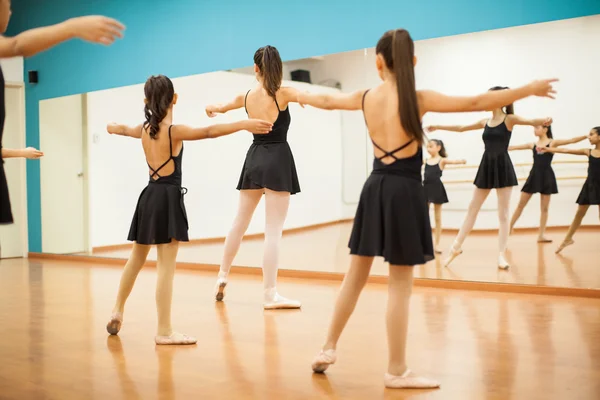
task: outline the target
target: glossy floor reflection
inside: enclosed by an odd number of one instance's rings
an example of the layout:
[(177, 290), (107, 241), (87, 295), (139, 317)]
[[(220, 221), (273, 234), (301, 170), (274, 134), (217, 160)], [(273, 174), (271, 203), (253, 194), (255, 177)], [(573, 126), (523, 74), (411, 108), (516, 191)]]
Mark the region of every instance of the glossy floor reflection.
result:
[(600, 399), (600, 300), (415, 288), (411, 308), (412, 314), (409, 335), (409, 364), (413, 369), (441, 380), (442, 390), (425, 392), (385, 390), (381, 383), (386, 364), (385, 309), (387, 294), (386, 285), (368, 284), (340, 342), (338, 362), (327, 375), (312, 375), (309, 361), (322, 342), (339, 283), (285, 279), (279, 283), (282, 294), (303, 300), (303, 310), (264, 312), (261, 307), (261, 281), (255, 276), (233, 276), (225, 303), (216, 304), (212, 299), (213, 275), (183, 270), (176, 274), (173, 316), (176, 329), (200, 337), (197, 347), (156, 347), (152, 341), (156, 322), (154, 296), (156, 274), (154, 269), (142, 271), (129, 301), (121, 337), (108, 337), (105, 328), (120, 276), (120, 268), (58, 261), (30, 262), (21, 259), (0, 261), (0, 399), (16, 399), (359, 399), (386, 398), (486, 400), (527, 399)]
[[(496, 233), (475, 232), (465, 240), (463, 255), (456, 259), (451, 268), (444, 268), (441, 264), (444, 254), (426, 265), (415, 268), (415, 277), (500, 283), (512, 283), (551, 286), (600, 289), (600, 252), (599, 247), (600, 227), (596, 229), (584, 228), (575, 235), (576, 243), (563, 251), (561, 256), (555, 255), (554, 251), (565, 235), (566, 230), (552, 230), (546, 235), (555, 242), (547, 244), (537, 244), (537, 233), (517, 233), (510, 238), (507, 257), (512, 267), (509, 271), (499, 270), (496, 265), (497, 245)], [(342, 223), (336, 225), (284, 235), (280, 255), (281, 268), (297, 270), (332, 272), (345, 272), (349, 266), (350, 258), (348, 253), (347, 242), (350, 235), (351, 223)], [(219, 265), (223, 251), (223, 243), (182, 244), (179, 254), (179, 261)], [(263, 253), (263, 238), (244, 240), (234, 265), (260, 267)], [(130, 250), (98, 252), (94, 255), (105, 257), (128, 258)], [(382, 259), (376, 259), (372, 274), (387, 275), (387, 268)], [(441, 245), (441, 250), (448, 250), (457, 233), (443, 234)], [(156, 260), (156, 252), (151, 250), (150, 259)]]

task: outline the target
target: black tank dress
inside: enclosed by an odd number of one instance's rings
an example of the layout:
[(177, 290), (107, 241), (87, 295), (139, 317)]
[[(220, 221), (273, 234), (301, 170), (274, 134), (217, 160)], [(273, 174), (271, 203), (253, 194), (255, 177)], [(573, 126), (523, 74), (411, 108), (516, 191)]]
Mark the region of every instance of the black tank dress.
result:
[[(556, 177), (551, 165), (554, 154), (552, 153), (538, 153), (536, 150), (536, 146), (534, 143), (533, 150), (533, 165), (529, 175), (521, 191), (526, 193), (533, 194), (537, 193), (549, 195), (558, 193)], [(547, 147), (551, 146), (549, 142), (546, 146)]]
[(441, 179), (443, 172), (438, 164), (432, 165), (425, 163), (424, 177), (423, 186), (425, 190), (426, 198), (428, 203), (439, 204), (443, 204), (448, 203), (448, 199), (446, 191)]
[(4, 162), (1, 155), (3, 131), (5, 120), (5, 95), (4, 90), (5, 82), (1, 67), (0, 69), (0, 82), (1, 86), (0, 95), (0, 224), (9, 224), (13, 223), (7, 180), (5, 175), (4, 166)]
[[(172, 156), (171, 125), (169, 128), (170, 158), (155, 170), (148, 164), (152, 173), (148, 184), (139, 197), (129, 232), (128, 239), (139, 244), (149, 245), (170, 243), (172, 239), (185, 242), (189, 241), (188, 234), (188, 222), (184, 202), (184, 196), (188, 189), (182, 187), (182, 167), (183, 147), (177, 156)], [(161, 176), (158, 172), (171, 161), (174, 163), (174, 172), (167, 176)]]
[[(422, 152), (421, 148), (411, 157), (398, 159), (394, 154), (411, 144), (412, 140), (402, 146), (388, 152), (373, 142), (373, 145), (385, 153), (383, 157), (375, 158), (373, 162), (373, 170), (363, 186), (353, 225), (349, 246), (351, 254), (363, 256), (382, 256), (385, 261), (393, 265), (420, 265), (434, 259), (434, 255), (429, 214), (421, 178)], [(394, 162), (387, 164), (380, 160), (393, 157)], [(363, 113), (364, 103), (367, 91), (363, 97)]]
[[(267, 189), (295, 194), (301, 192), (294, 159), (290, 147), (287, 141), (287, 135), (291, 120), (289, 107), (281, 111), (275, 98), (276, 105), (279, 113), (271, 132), (267, 134), (254, 135), (254, 140), (247, 153), (237, 187), (238, 190), (259, 189)], [(245, 109), (247, 114), (246, 100), (248, 95), (248, 90), (245, 101)]]
[(588, 171), (588, 176), (578, 197), (576, 203), (580, 205), (600, 205), (600, 157), (593, 157), (590, 149)]
[(515, 186), (518, 184), (516, 174), (512, 162), (508, 153), (508, 148), (512, 132), (506, 127), (505, 120), (497, 126), (491, 128), (487, 122), (482, 136), (485, 146), (485, 150), (480, 163), (474, 182), (477, 188), (486, 189), (491, 189)]

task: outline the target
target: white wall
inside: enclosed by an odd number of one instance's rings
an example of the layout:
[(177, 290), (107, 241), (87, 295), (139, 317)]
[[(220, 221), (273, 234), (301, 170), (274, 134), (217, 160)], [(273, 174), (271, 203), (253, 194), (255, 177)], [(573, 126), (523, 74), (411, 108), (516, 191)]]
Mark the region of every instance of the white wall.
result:
[(0, 65), (2, 69), (5, 81), (8, 83), (20, 83), (24, 82), (24, 62), (23, 57), (14, 57), (0, 60)]
[[(415, 51), (418, 58), (416, 71), (417, 87), (421, 89), (431, 89), (454, 95), (470, 95), (479, 93), (495, 85), (517, 86), (539, 78), (557, 77), (562, 80), (557, 85), (559, 93), (557, 100), (527, 99), (516, 104), (516, 114), (530, 118), (552, 116), (554, 120), (553, 130), (557, 139), (587, 134), (591, 127), (599, 125), (600, 94), (600, 16), (588, 17), (417, 42)], [(359, 197), (360, 189), (372, 164), (372, 146), (365, 134), (361, 113), (343, 113), (343, 182), (344, 216), (352, 216)], [(336, 79), (341, 82), (343, 91), (348, 92), (376, 86), (380, 81), (375, 68), (375, 51), (370, 49), (326, 56), (325, 61), (309, 65), (313, 81), (318, 82), (327, 79)], [(468, 133), (435, 132), (430, 137), (444, 140), (451, 158), (465, 158), (470, 165), (478, 165), (483, 152), (482, 130)], [(584, 180), (559, 180), (559, 194), (552, 197), (549, 225), (569, 226), (575, 212), (575, 202)], [(474, 188), (471, 183), (447, 185), (450, 201), (444, 208), (443, 225), (447, 228), (458, 228), (462, 222)], [(465, 124), (487, 117), (486, 113), (431, 115), (425, 116), (424, 124)], [(484, 205), (476, 226), (482, 229), (497, 228), (496, 197), (493, 193)], [(539, 222), (539, 200), (535, 196), (520, 220), (518, 226), (536, 227)], [(554, 168), (557, 176), (587, 176), (587, 165), (565, 165), (555, 164)], [(516, 127), (513, 133), (511, 144), (531, 142), (535, 140), (532, 127)], [(444, 180), (473, 180), (477, 169), (445, 171)], [(514, 163), (532, 162), (531, 151), (510, 153)], [(513, 192), (511, 212), (518, 201), (523, 181)], [(591, 211), (583, 222), (587, 224), (598, 224), (597, 214)], [(587, 161), (584, 157), (557, 155), (554, 160), (572, 160)], [(530, 167), (521, 167), (516, 169), (518, 177), (527, 177)], [(578, 148), (589, 147), (588, 143), (584, 142), (570, 147)]]
[[(148, 172), (141, 144), (138, 140), (108, 135), (105, 128), (107, 123), (114, 121), (133, 125), (143, 122), (143, 85), (132, 86), (89, 93), (87, 101), (90, 208), (90, 240), (93, 247), (124, 243), (139, 195), (148, 180)], [(294, 104), (290, 108), (292, 122), (288, 137), (295, 159), (302, 192), (292, 197), (285, 229), (341, 219), (340, 195), (341, 191), (341, 113), (300, 107)], [(222, 237), (227, 234), (237, 209), (238, 197), (237, 184), (246, 152), (252, 141), (251, 133), (242, 132), (223, 138), (184, 144), (183, 185), (189, 189), (185, 199), (190, 226), (190, 238)], [(175, 123), (196, 126), (232, 121), (247, 118), (243, 109), (212, 119), (205, 116), (204, 105), (226, 101), (256, 85), (255, 77), (226, 71), (174, 79), (174, 83), (179, 99), (174, 111)], [(261, 202), (247, 233), (264, 232), (264, 207)], [(334, 92), (337, 90), (294, 82), (283, 82), (286, 85), (315, 92)]]

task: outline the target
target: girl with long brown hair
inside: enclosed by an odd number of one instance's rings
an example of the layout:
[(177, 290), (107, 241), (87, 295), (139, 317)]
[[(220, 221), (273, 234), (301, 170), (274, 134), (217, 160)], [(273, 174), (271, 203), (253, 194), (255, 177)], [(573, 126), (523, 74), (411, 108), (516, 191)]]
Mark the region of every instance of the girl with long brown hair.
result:
[(382, 256), (389, 264), (389, 291), (387, 317), (389, 361), (384, 380), (386, 386), (392, 388), (434, 388), (440, 385), (435, 381), (412, 374), (406, 365), (406, 345), (409, 303), (413, 280), (413, 266), (423, 264), (434, 257), (430, 223), (424, 191), (421, 182), (422, 148), (425, 138), (421, 124), (422, 116), (428, 112), (463, 112), (492, 110), (532, 95), (551, 97), (553, 80), (536, 81), (518, 89), (488, 92), (476, 96), (454, 97), (427, 90), (416, 91), (414, 71), (415, 60), (413, 40), (405, 29), (387, 31), (376, 45), (376, 66), (382, 83), (371, 90), (332, 95), (300, 94), (297, 102), (324, 109), (363, 110), (375, 154), (373, 169), (362, 190), (349, 243), (351, 258), (350, 268), (344, 279), (336, 304), (325, 343), (311, 365), (315, 372), (323, 372), (337, 360), (336, 346), (342, 332), (355, 307), (359, 296), (367, 281), (374, 256)]

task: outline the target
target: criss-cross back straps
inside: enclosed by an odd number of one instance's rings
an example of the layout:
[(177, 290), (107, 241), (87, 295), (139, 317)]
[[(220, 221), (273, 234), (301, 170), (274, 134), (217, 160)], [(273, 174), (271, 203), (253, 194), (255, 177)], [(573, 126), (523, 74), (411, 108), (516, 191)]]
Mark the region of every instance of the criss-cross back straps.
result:
[(170, 125), (168, 130), (169, 140), (170, 149), (169, 158), (161, 165), (156, 169), (152, 168), (148, 162), (147, 163), (149, 168), (152, 172), (153, 173), (149, 176), (153, 179), (156, 177), (161, 178), (161, 175), (159, 175), (159, 171), (169, 163), (173, 158), (172, 152), (172, 148), (171, 131), (172, 125)]

